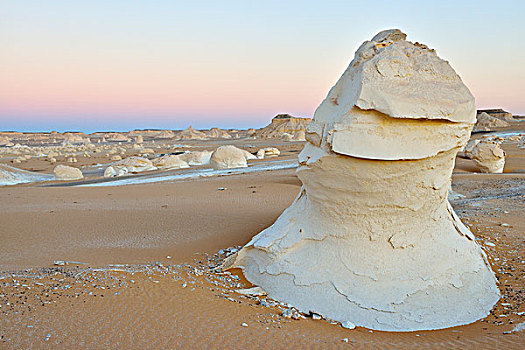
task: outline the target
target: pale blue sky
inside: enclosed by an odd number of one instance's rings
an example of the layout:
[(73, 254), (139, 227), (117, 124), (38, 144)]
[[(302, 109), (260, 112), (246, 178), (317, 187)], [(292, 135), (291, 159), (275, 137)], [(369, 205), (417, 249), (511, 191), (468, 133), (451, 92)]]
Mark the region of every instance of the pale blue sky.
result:
[(379, 31), (388, 28), (399, 28), (408, 34), (408, 40), (422, 42), (437, 50), (438, 54), (449, 61), (475, 95), (479, 107), (502, 107), (516, 114), (525, 114), (525, 49), (522, 42), (525, 35), (525, 1), (361, 1), (152, 1), (4, 1), (0, 3), (0, 78), (0, 129), (47, 130), (77, 129), (82, 130), (146, 128), (182, 128), (191, 124), (197, 127), (257, 127), (265, 125), (276, 112), (310, 116), (351, 60), (358, 46)]

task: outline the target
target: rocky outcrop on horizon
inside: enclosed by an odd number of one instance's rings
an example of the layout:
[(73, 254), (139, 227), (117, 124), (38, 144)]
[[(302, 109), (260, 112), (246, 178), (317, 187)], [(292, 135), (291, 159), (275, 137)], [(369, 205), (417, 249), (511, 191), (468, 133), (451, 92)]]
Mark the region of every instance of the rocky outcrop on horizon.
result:
[(501, 128), (510, 126), (509, 122), (505, 121), (504, 119), (495, 117), (490, 115), (485, 112), (477, 114), (477, 121), (474, 127), (473, 131), (492, 131)]
[(279, 114), (272, 119), (271, 123), (267, 126), (263, 128), (256, 131), (254, 135), (258, 138), (273, 138), (282, 139), (284, 134), (288, 134), (287, 141), (292, 141), (298, 139), (300, 142), (300, 139), (304, 140), (304, 133), (308, 124), (311, 122), (311, 118), (304, 118), (294, 117), (288, 114)]

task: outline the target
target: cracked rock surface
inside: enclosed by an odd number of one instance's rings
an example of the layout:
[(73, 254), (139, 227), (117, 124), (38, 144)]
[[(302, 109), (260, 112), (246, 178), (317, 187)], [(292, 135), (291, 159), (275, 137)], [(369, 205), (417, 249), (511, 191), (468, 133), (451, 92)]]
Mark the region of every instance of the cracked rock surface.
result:
[(474, 98), (450, 65), (425, 45), (406, 41), (406, 35), (398, 30), (386, 30), (362, 44), (348, 68), (318, 108), (307, 130), (307, 143), (300, 155), (297, 173), (303, 184), (300, 195), (273, 225), (256, 236), (239, 252), (233, 266), (242, 268), (247, 279), (267, 292), (270, 297), (292, 305), (302, 312), (314, 312), (327, 318), (377, 330), (408, 331), (445, 328), (470, 323), (486, 316), (500, 297), (495, 278), (484, 253), (476, 243), (473, 234), (461, 222), (448, 202), (447, 196), (456, 154), (467, 142), (476, 119)]

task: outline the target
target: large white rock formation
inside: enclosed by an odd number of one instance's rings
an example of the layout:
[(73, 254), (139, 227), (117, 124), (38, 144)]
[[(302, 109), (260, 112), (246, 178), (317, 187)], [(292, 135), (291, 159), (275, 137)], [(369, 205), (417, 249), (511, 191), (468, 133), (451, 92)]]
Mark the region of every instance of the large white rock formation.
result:
[(462, 224), (446, 199), (456, 154), (467, 143), (476, 115), (473, 96), (449, 64), (425, 45), (406, 41), (406, 35), (398, 30), (386, 30), (362, 44), (350, 65), (319, 107), (307, 131), (308, 142), (300, 155), (297, 175), (304, 184), (299, 196), (273, 225), (256, 236), (239, 252), (232, 266), (242, 268), (247, 279), (265, 290), (271, 297), (290, 304), (305, 312), (312, 311), (331, 319), (377, 330), (408, 331), (445, 328), (473, 322), (487, 315), (500, 296), (494, 275), (483, 252), (466, 226)]

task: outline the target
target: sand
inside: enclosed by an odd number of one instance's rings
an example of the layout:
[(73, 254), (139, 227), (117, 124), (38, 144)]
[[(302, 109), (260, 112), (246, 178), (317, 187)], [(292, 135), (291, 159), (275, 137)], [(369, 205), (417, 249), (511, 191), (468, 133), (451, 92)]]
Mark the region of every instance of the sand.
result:
[[(504, 179), (489, 175), (455, 174), (455, 191), (471, 195), (455, 204), (458, 213), (482, 242), (491, 241), (496, 247), (485, 246), (500, 281), (504, 297), (490, 317), (474, 324), (447, 330), (406, 333), (369, 332), (365, 329), (347, 330), (323, 320), (304, 319), (294, 320), (281, 317), (282, 310), (275, 307), (265, 307), (232, 291), (238, 286), (248, 286), (245, 281), (214, 284), (221, 275), (206, 272), (198, 276), (209, 256), (224, 248), (244, 244), (257, 232), (271, 224), (292, 201), (299, 191), (300, 183), (291, 170), (206, 179), (186, 182), (91, 188), (67, 187), (31, 187), (17, 186), (2, 189), (3, 204), (0, 215), (2, 244), (0, 254), (4, 279), (0, 279), (0, 345), (6, 348), (48, 347), (67, 348), (241, 348), (251, 347), (270, 348), (334, 347), (431, 348), (455, 347), (476, 348), (519, 348), (525, 339), (522, 333), (503, 334), (525, 319), (515, 313), (525, 311), (523, 300), (523, 269), (525, 223), (520, 216), (524, 211), (524, 191), (513, 193), (513, 189), (523, 184), (525, 177), (517, 174)], [(92, 271), (110, 264), (127, 264), (125, 268), (136, 273), (122, 272)], [(53, 267), (54, 260), (72, 260), (86, 264)], [(503, 191), (507, 191), (508, 197), (486, 199)], [(8, 271), (18, 271), (15, 278)], [(20, 271), (32, 267), (29, 273)]]
[[(503, 145), (509, 156), (505, 174), (477, 174), (470, 160), (458, 158), (453, 178), (453, 190), (467, 196), (452, 203), (458, 214), (473, 232), (488, 255), (499, 282), (503, 297), (489, 317), (473, 324), (445, 330), (404, 333), (373, 332), (363, 328), (348, 330), (323, 320), (285, 318), (280, 315), (287, 306), (263, 306), (264, 300), (239, 295), (233, 290), (250, 286), (236, 270), (233, 275), (222, 274), (214, 269), (229, 253), (218, 254), (222, 249), (244, 245), (254, 235), (270, 225), (292, 202), (301, 187), (293, 169), (179, 181), (109, 187), (42, 187), (40, 183), (0, 187), (0, 348), (76, 348), (111, 349), (206, 348), (415, 348), (520, 349), (525, 341), (525, 332), (510, 332), (516, 325), (525, 321), (524, 285), (525, 263), (525, 172), (525, 152), (511, 145)], [(44, 163), (35, 160), (26, 167), (43, 170)], [(55, 266), (54, 261), (75, 261), (67, 266)], [(290, 148), (288, 157), (292, 157), (299, 145)]]

